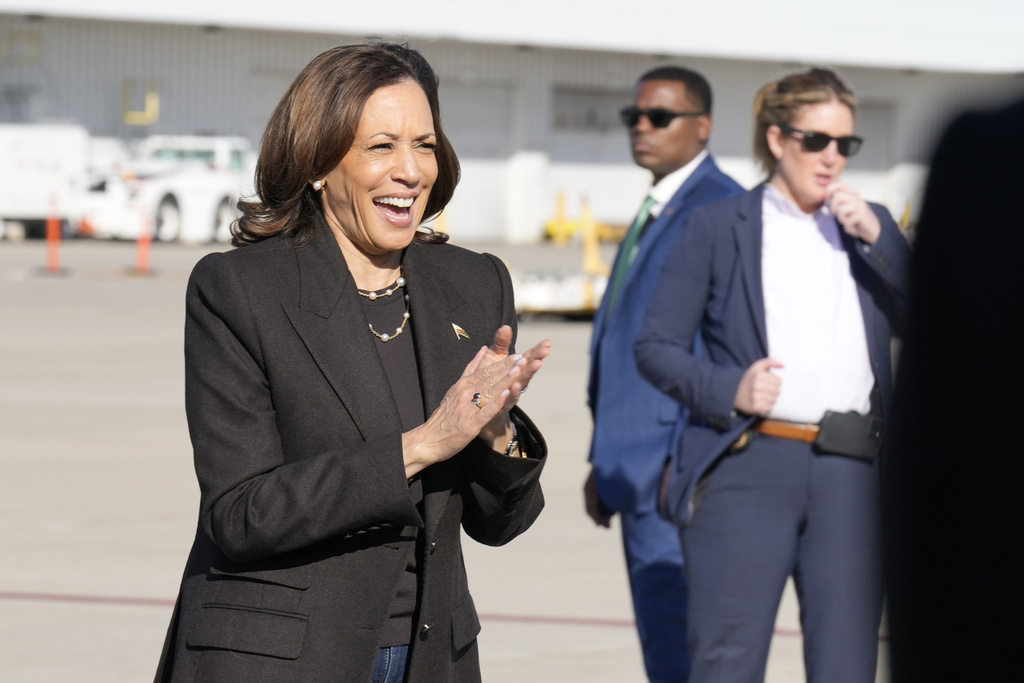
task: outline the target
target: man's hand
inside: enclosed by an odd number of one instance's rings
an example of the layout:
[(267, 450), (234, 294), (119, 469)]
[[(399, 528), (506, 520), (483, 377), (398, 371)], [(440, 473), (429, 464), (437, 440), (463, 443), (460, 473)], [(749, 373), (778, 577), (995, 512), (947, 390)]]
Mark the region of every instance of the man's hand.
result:
[(745, 372), (740, 382), (734, 401), (734, 408), (748, 415), (765, 415), (770, 411), (778, 397), (782, 379), (770, 372), (772, 368), (783, 368), (782, 364), (770, 358), (763, 358), (753, 363)]
[(611, 528), (611, 515), (600, 501), (598, 496), (595, 472), (592, 468), (585, 482), (583, 489), (586, 513), (593, 521), (597, 525), (606, 528)]

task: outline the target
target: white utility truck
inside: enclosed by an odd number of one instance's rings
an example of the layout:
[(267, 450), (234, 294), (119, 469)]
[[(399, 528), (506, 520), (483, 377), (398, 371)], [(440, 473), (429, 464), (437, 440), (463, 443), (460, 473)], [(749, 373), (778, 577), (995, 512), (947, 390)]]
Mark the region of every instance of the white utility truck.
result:
[(0, 237), (15, 240), (31, 236), (43, 236), (47, 219), (56, 218), (61, 222), (62, 233), (66, 235), (78, 231), (86, 191), (89, 144), (88, 130), (75, 124), (0, 124)]
[(237, 218), (236, 204), (239, 198), (252, 193), (254, 158), (249, 141), (241, 137), (181, 135), (153, 135), (134, 144), (131, 160), (91, 186), (84, 217), (90, 234), (98, 238), (136, 239), (145, 232), (156, 241), (179, 241), (193, 243), (230, 240), (230, 224)]

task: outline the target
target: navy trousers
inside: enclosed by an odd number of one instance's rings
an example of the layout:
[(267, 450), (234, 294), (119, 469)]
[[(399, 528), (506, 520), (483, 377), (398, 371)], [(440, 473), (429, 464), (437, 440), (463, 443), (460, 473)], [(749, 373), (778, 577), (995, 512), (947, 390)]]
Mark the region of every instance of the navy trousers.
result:
[(642, 647), (646, 672), (650, 683), (687, 683), (690, 665), (686, 649), (686, 631), (687, 589), (683, 569), (683, 560), (677, 528), (652, 510), (646, 513), (621, 512), (623, 541), (638, 632)]
[(709, 474), (691, 524), (681, 532), (690, 592), (688, 642), (694, 683), (762, 683), (776, 615), (787, 578), (793, 576), (799, 602), (808, 683), (874, 683), (883, 592), (881, 570), (878, 466), (847, 457), (815, 454), (810, 445), (756, 434), (747, 450), (724, 457)]

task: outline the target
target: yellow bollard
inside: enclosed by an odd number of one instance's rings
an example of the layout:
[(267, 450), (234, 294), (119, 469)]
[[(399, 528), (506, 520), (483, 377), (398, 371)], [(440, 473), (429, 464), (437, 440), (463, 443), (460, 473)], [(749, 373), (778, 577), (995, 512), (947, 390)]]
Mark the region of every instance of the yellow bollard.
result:
[(905, 208), (901, 218), (898, 224), (899, 229), (902, 231), (906, 231), (910, 227), (911, 221), (910, 203), (909, 201), (905, 204)]
[(546, 236), (550, 238), (555, 245), (560, 246), (565, 246), (569, 241), (573, 233), (577, 227), (577, 223), (567, 219), (565, 213), (565, 193), (560, 191), (556, 197), (556, 210), (554, 218), (546, 223), (544, 227), (544, 232)]
[(583, 256), (583, 273), (590, 275), (608, 276), (611, 268), (601, 260), (600, 247), (600, 242), (598, 234), (598, 225), (593, 219), (590, 211), (588, 202), (584, 199), (582, 203), (581, 217), (579, 223), (579, 228), (582, 236)]

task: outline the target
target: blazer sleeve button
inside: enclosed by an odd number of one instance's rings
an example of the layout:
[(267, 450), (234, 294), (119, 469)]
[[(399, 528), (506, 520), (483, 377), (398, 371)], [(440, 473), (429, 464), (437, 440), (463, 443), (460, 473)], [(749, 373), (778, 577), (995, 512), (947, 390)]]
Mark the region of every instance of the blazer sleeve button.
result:
[(424, 623), (422, 627), (422, 631), (425, 633), (432, 629), (433, 625), (429, 623)]

